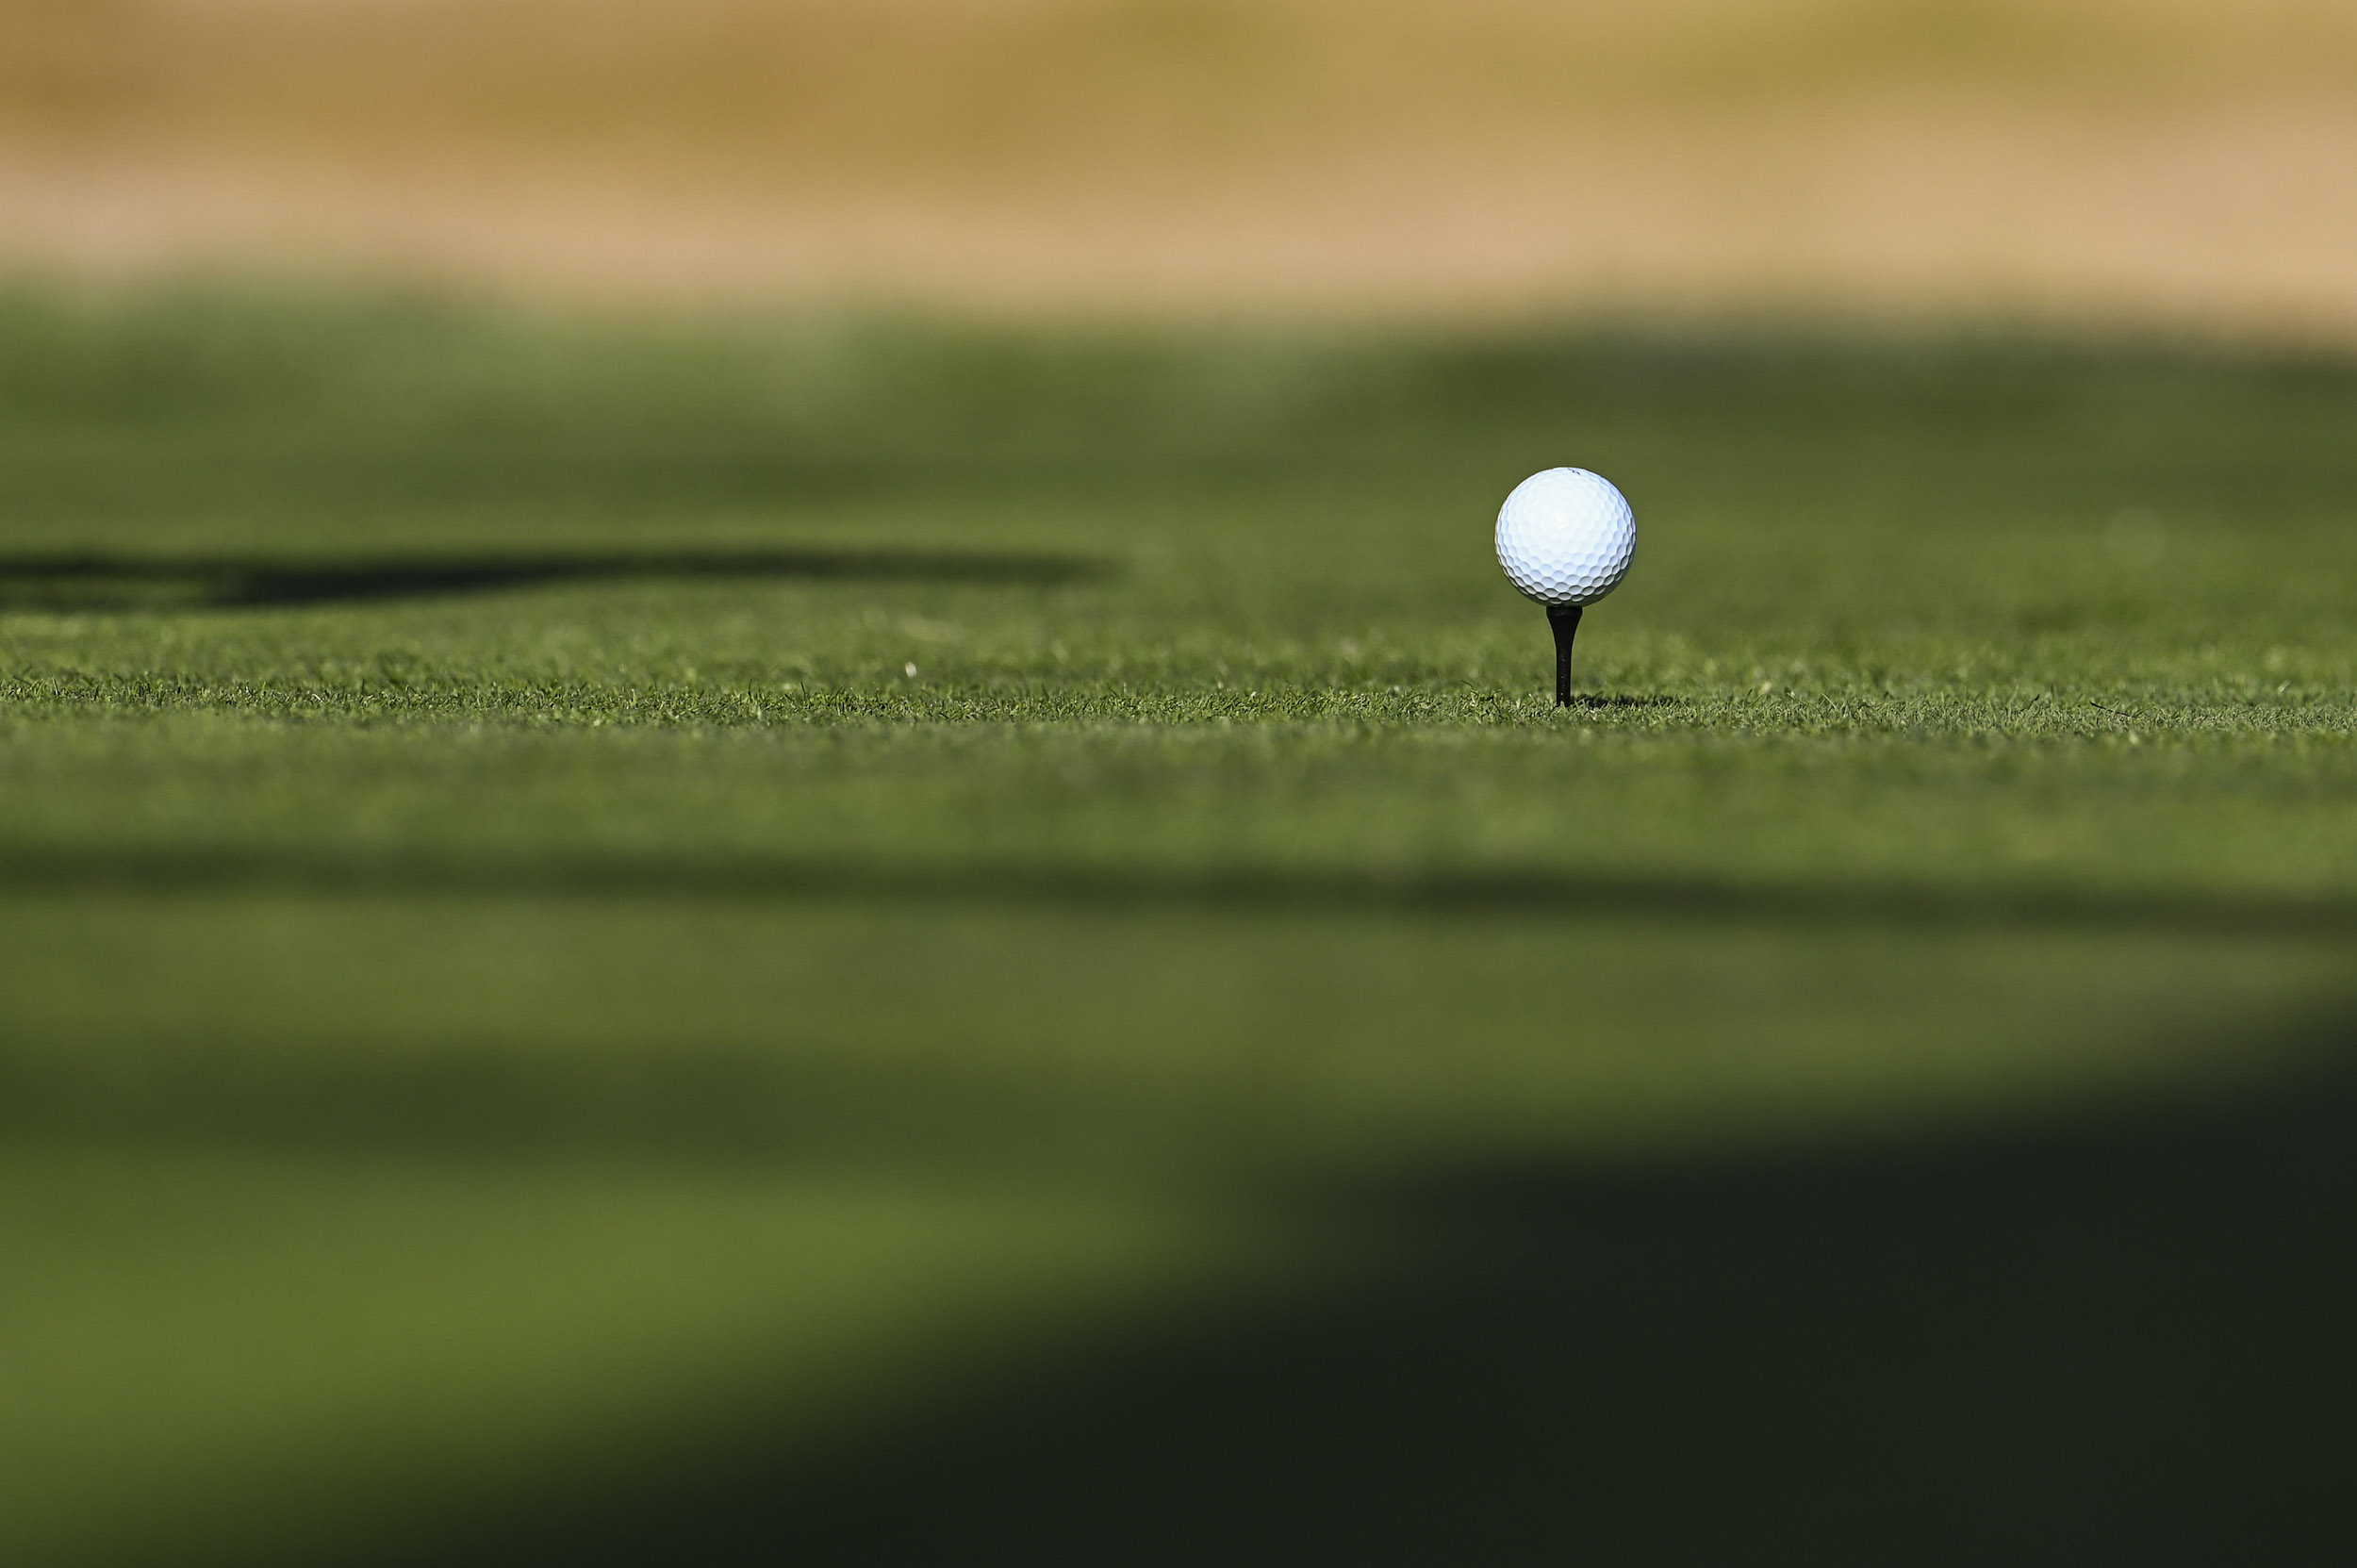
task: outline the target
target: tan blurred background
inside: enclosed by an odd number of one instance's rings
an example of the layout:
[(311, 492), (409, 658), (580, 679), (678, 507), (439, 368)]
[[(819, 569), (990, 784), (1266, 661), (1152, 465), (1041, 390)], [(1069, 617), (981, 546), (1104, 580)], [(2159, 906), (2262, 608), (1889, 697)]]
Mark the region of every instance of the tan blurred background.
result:
[(630, 296), (783, 296), (1046, 310), (1522, 311), (1599, 307), (2008, 311), (2357, 337), (2357, 0), (0, 0), (0, 266), (138, 272), (266, 263)]

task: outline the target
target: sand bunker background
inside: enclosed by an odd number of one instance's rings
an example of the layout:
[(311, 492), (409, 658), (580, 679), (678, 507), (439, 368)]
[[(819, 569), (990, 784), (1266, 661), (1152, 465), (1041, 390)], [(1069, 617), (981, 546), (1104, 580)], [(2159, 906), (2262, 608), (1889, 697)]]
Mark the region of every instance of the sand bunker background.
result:
[(266, 261), (618, 294), (841, 296), (1014, 308), (1462, 310), (1803, 305), (1859, 309), (2025, 309), (2357, 336), (2357, 7), (2341, 0), (0, 0), (0, 262), (115, 272)]

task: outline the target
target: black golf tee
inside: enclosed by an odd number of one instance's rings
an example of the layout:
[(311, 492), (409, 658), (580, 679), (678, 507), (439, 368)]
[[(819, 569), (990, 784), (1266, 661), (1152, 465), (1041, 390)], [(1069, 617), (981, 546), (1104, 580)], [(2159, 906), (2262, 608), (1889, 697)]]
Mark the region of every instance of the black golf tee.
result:
[(1557, 707), (1571, 706), (1571, 673), (1574, 641), (1582, 615), (1582, 605), (1548, 605), (1546, 611), (1554, 635), (1557, 652)]

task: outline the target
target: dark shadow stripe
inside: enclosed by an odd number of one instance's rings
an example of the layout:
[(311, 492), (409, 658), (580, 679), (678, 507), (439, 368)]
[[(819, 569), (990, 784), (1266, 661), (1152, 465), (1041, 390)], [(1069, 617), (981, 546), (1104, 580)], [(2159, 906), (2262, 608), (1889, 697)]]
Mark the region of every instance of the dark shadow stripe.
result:
[(463, 1020), (450, 1020), (404, 1050), (307, 1051), (250, 1046), (200, 1019), (187, 1037), (100, 1048), (18, 1040), (0, 1046), (0, 1137), (16, 1147), (268, 1151), (336, 1160), (382, 1155), (508, 1164), (581, 1160), (657, 1167), (873, 1172), (956, 1180), (983, 1176), (1117, 1180), (1181, 1173), (1195, 1180), (1267, 1175), (1301, 1164), (1299, 1114), (1211, 1089), (1096, 1082), (937, 1060), (896, 1065), (802, 1057), (789, 1048), (710, 1048), (675, 1041), (657, 1050), (557, 1052), (465, 1041)]
[(1049, 586), (1105, 576), (1112, 568), (1104, 559), (1067, 554), (998, 551), (835, 550), (810, 548), (740, 551), (399, 554), (340, 560), (251, 554), (151, 556), (82, 553), (0, 554), (0, 607), (140, 608), (191, 604), (213, 607), (288, 606), (476, 592), (561, 583), (671, 579), (784, 579), (936, 582)]
[(261, 891), (328, 894), (496, 897), (833, 899), (1082, 907), (1328, 913), (1386, 911), (1901, 926), (1927, 930), (2065, 928), (2201, 935), (2357, 935), (2357, 897), (2112, 890), (2010, 885), (1962, 887), (1904, 883), (1783, 883), (1566, 872), (1211, 869), (999, 864), (894, 866), (854, 859), (610, 855), (567, 859), (416, 853), (387, 855), (274, 850), (37, 850), (0, 851), (0, 894), (121, 891), (162, 894)]
[[(1317, 1304), (1084, 1365), (911, 1433), (786, 1507), (754, 1490), (706, 1494), (690, 1514), (657, 1508), (677, 1560), (722, 1560), (758, 1540), (791, 1540), (815, 1560), (939, 1561), (975, 1542), (996, 1561), (1739, 1564), (2328, 1561), (2357, 1551), (2342, 1463), (2357, 1438), (2357, 1364), (2345, 1328), (2357, 1304), (2357, 1099), (2342, 1085), (2151, 1125), (2082, 1127), (2062, 1137), (1630, 1178), (1534, 1169), (1456, 1184), (1446, 1220), (1390, 1279)], [(600, 1543), (626, 1560), (627, 1534)]]
[(2345, 1562), (2357, 1553), (2345, 1464), (2356, 1437), (2357, 1098), (2345, 1072), (2251, 1096), (1910, 1148), (1775, 1154), (1663, 1169), (1595, 1169), (1569, 1162), (1440, 1172), (1268, 1212), (1391, 1239), (1381, 1260), (1319, 1288), (1120, 1324), (904, 1413), (886, 1432), (817, 1455), (755, 1379), (697, 1418), (617, 1434), (598, 1461), (534, 1476), (505, 1495), (406, 1510), (401, 1540), (354, 1531), (305, 1561), (648, 1563), (1373, 1564), (1988, 1564)]

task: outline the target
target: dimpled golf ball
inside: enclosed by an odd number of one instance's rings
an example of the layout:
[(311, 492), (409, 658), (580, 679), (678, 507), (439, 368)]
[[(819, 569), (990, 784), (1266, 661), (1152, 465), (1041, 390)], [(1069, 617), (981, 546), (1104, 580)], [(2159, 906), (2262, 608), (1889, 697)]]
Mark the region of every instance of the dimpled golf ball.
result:
[(1496, 554), (1510, 583), (1527, 597), (1548, 606), (1586, 605), (1607, 596), (1625, 576), (1633, 556), (1636, 534), (1632, 510), (1619, 490), (1602, 476), (1581, 469), (1556, 468), (1530, 476), (1510, 492), (1498, 516), (1495, 536)]

